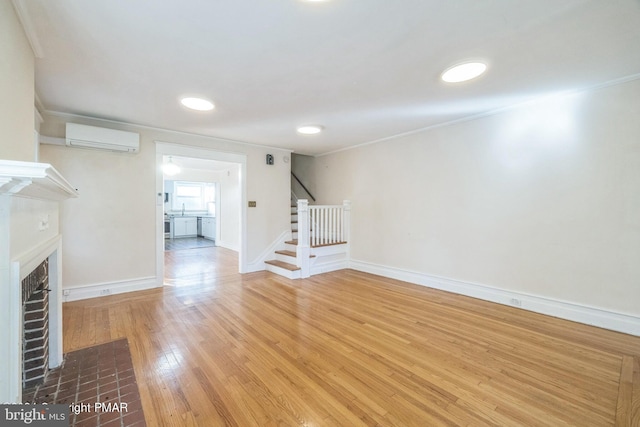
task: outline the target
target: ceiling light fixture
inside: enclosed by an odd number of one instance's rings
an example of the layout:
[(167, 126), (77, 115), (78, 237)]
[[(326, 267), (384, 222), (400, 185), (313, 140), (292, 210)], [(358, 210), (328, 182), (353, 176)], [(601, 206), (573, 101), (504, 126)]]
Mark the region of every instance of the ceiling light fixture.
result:
[(449, 83), (455, 83), (467, 81), (475, 78), (483, 74), (487, 68), (487, 64), (480, 62), (468, 62), (453, 66), (444, 71), (441, 76), (442, 80)]
[(182, 105), (190, 109), (201, 111), (209, 111), (213, 109), (214, 105), (212, 102), (202, 98), (190, 97), (186, 97), (181, 99)]
[(317, 125), (305, 125), (297, 128), (297, 132), (301, 134), (307, 135), (311, 135), (321, 133), (324, 128), (323, 126)]
[(163, 163), (162, 169), (163, 173), (169, 176), (173, 176), (179, 173), (180, 171), (180, 167), (174, 163), (173, 164), (172, 157), (173, 156), (169, 156), (169, 162), (164, 164)]

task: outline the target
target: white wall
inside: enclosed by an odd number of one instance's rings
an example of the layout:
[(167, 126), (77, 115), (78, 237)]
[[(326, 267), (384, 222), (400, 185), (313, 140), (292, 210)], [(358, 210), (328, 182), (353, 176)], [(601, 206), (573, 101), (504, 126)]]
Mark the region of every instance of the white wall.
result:
[(640, 81), (636, 80), (586, 93), (538, 102), (491, 116), (433, 129), (362, 147), (316, 158), (315, 173), (320, 203), (332, 203), (344, 199), (352, 199), (352, 259), (370, 264), (457, 280), (640, 317), (640, 131)]
[(63, 137), (65, 121), (137, 132), (141, 134), (141, 152), (133, 155), (78, 149), (42, 144), (39, 152), (43, 161), (53, 164), (79, 191), (80, 197), (63, 204), (61, 226), (64, 237), (63, 254), (63, 281), (66, 288), (117, 282), (137, 282), (154, 279), (156, 275), (156, 176), (157, 170), (155, 140), (246, 155), (247, 161), (247, 198), (258, 202), (256, 207), (247, 211), (247, 231), (248, 241), (246, 257), (249, 263), (256, 258), (289, 227), (288, 215), (290, 179), (289, 165), (278, 161), (275, 166), (265, 166), (265, 155), (274, 150), (261, 147), (198, 136), (70, 116), (47, 114), (41, 129), (42, 136)]
[(220, 188), (220, 205), (217, 220), (219, 223), (220, 234), (215, 241), (217, 245), (233, 250), (238, 251), (240, 246), (240, 222), (241, 214), (240, 210), (241, 196), (240, 171), (239, 165), (231, 165), (228, 169), (222, 172), (219, 178)]
[(0, 1), (0, 131), (2, 136), (0, 140), (0, 159), (27, 161), (35, 161), (34, 128), (34, 55), (10, 1)]

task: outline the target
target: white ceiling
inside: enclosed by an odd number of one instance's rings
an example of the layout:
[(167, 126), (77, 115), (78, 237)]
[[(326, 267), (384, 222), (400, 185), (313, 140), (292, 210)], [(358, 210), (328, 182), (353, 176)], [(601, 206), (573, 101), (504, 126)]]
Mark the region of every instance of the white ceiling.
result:
[[(640, 0), (330, 0), (322, 3), (297, 0), (162, 0), (13, 0), (24, 21), (31, 21), (31, 38), (41, 46), (42, 58), (36, 59), (36, 90), (46, 110), (82, 115), (292, 149), (303, 154), (324, 153), (491, 111), (541, 96), (583, 89), (619, 79), (640, 77)], [(488, 73), (474, 81), (455, 85), (441, 82), (438, 75), (452, 64), (476, 58), (488, 61)], [(212, 112), (196, 113), (179, 106), (179, 97), (196, 94), (212, 99), (217, 106)], [(299, 136), (294, 129), (301, 124), (322, 124), (326, 131), (316, 136)]]
[[(169, 160), (178, 165), (181, 169), (194, 170), (214, 171), (217, 172), (237, 168), (239, 164), (221, 161), (188, 157), (164, 155), (163, 158), (163, 164), (169, 162)], [(170, 178), (175, 179), (180, 177)]]

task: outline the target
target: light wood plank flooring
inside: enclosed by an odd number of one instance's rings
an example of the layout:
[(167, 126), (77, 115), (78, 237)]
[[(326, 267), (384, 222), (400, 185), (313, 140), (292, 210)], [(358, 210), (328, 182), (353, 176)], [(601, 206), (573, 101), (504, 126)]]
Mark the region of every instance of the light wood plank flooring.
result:
[(148, 425), (203, 426), (428, 426), (451, 425), (488, 426), (640, 426), (640, 338), (604, 330), (350, 270), (346, 270), (294, 281), (266, 272), (238, 275), (236, 254), (220, 247), (167, 252), (166, 288), (68, 303), (64, 304), (64, 349), (69, 351), (127, 336)]

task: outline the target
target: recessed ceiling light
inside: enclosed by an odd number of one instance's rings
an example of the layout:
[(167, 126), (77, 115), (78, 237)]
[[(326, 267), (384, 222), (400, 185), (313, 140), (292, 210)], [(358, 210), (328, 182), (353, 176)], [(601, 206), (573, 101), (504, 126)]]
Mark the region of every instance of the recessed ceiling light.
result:
[(205, 99), (193, 97), (186, 97), (181, 99), (181, 103), (186, 107), (194, 110), (203, 111), (209, 111), (214, 108), (214, 104), (211, 102)]
[(448, 69), (442, 73), (441, 77), (444, 82), (455, 83), (467, 81), (476, 78), (485, 72), (487, 68), (486, 64), (479, 62), (469, 62), (465, 63), (459, 64)]
[(323, 126), (317, 125), (304, 125), (306, 126), (301, 126), (297, 128), (297, 132), (301, 134), (310, 135), (317, 134), (321, 132), (324, 129)]

